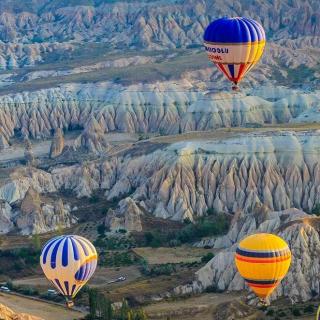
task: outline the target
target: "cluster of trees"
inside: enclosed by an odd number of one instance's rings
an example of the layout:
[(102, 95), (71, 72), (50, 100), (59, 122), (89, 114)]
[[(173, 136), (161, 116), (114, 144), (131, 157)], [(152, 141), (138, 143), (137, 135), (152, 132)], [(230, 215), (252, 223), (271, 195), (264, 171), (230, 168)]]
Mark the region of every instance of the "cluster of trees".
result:
[(138, 261), (135, 255), (134, 256), (131, 252), (125, 251), (121, 252), (111, 252), (101, 253), (100, 258), (100, 264), (103, 265), (107, 265), (108, 267), (113, 266), (113, 267), (128, 266), (135, 264)]
[(177, 266), (174, 264), (166, 263), (168, 264), (156, 265), (150, 265), (145, 261), (143, 261), (141, 270), (145, 275), (150, 276), (170, 275), (173, 273), (175, 273), (177, 270)]
[(6, 274), (10, 274), (13, 272), (19, 272), (23, 270), (26, 266), (30, 267), (34, 267), (38, 265), (39, 259), (40, 251), (33, 248), (20, 248), (22, 249), (6, 250), (0, 250), (0, 259), (7, 262), (1, 267), (0, 273)]
[(288, 310), (282, 310), (284, 309), (276, 310), (271, 308), (266, 311), (266, 315), (271, 317), (275, 316), (275, 320), (276, 319), (282, 318), (288, 316), (288, 313), (291, 312), (294, 317), (298, 317), (302, 316), (302, 313), (307, 314), (312, 314), (315, 312), (315, 308), (314, 305), (310, 304), (307, 306), (303, 308), (305, 309), (300, 309), (297, 307), (292, 308), (294, 309)]
[(164, 232), (151, 231), (145, 233), (144, 240), (145, 243), (141, 245), (154, 247), (169, 246), (178, 246), (182, 244), (196, 241), (204, 237), (212, 236), (216, 236), (224, 234), (228, 231), (229, 227), (229, 218), (224, 214), (209, 214), (205, 217), (202, 217), (196, 220), (195, 223), (191, 223), (188, 219), (185, 222), (185, 226), (179, 230)]
[(318, 204), (315, 204), (311, 212), (311, 214), (316, 214), (314, 215), (320, 216), (320, 203), (316, 203)]
[(86, 318), (88, 320), (147, 320), (147, 317), (145, 313), (142, 309), (135, 310), (130, 308), (126, 300), (123, 300), (122, 306), (121, 306), (120, 310), (115, 310), (112, 305), (111, 301), (104, 296), (104, 295), (100, 293), (95, 289), (89, 289), (89, 313)]

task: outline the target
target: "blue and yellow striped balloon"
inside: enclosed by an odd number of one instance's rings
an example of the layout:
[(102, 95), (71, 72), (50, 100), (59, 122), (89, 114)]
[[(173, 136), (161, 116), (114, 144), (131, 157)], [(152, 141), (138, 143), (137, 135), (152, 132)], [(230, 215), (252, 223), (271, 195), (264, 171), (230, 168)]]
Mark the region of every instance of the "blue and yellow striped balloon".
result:
[(62, 235), (54, 238), (48, 241), (43, 248), (40, 259), (40, 264), (45, 275), (52, 284), (66, 297), (67, 301), (72, 300), (80, 290), (91, 277), (95, 271), (97, 264), (97, 253), (95, 248), (90, 241), (83, 237), (75, 235)]
[(204, 44), (209, 58), (228, 79), (236, 85), (241, 81), (244, 76), (260, 59), (263, 53), (266, 41), (265, 31), (261, 25), (257, 22), (255, 20), (241, 17), (229, 18), (224, 17), (214, 21), (206, 28), (204, 36)]

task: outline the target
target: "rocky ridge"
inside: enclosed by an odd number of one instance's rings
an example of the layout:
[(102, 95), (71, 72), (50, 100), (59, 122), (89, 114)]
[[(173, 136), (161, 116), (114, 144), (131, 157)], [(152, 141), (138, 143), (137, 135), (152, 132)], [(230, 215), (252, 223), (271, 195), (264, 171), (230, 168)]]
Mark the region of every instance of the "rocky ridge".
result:
[(256, 214), (242, 215), (235, 221), (227, 235), (212, 242), (213, 246), (227, 248), (216, 255), (207, 265), (196, 272), (195, 281), (190, 285), (178, 287), (174, 290), (176, 294), (184, 294), (192, 292), (200, 292), (209, 286), (213, 286), (221, 290), (236, 291), (248, 289), (243, 280), (237, 271), (234, 262), (234, 254), (238, 242), (246, 236), (258, 232), (265, 232), (278, 234), (288, 242), (292, 253), (292, 263), (288, 274), (271, 296), (271, 301), (281, 296), (287, 296), (291, 298), (295, 301), (306, 301), (315, 296), (320, 294), (320, 289), (318, 279), (320, 270), (319, 266), (320, 218), (308, 215), (302, 211), (295, 209), (289, 209), (282, 211), (273, 212), (264, 208), (262, 212), (256, 212)]
[(195, 217), (205, 215), (208, 209), (235, 214), (239, 211), (250, 213), (258, 205), (264, 205), (271, 210), (277, 211), (295, 207), (310, 212), (319, 202), (320, 197), (319, 182), (319, 155), (320, 151), (319, 138), (319, 131), (295, 132), (278, 131), (246, 134), (240, 134), (236, 137), (217, 137), (210, 140), (194, 140), (169, 144), (156, 144), (144, 147), (141, 152), (130, 155), (130, 151), (104, 160), (51, 168), (49, 172), (33, 168), (18, 169), (12, 173), (10, 179), (0, 187), (0, 198), (10, 204), (23, 200), (30, 186), (41, 194), (70, 190), (78, 197), (90, 197), (94, 191), (104, 190), (106, 200), (119, 199), (129, 196), (146, 211), (158, 217), (182, 221), (186, 218), (193, 220)]
[[(290, 90), (283, 88), (263, 87), (259, 89), (249, 89), (247, 93), (235, 95), (228, 93), (205, 94), (193, 90), (191, 84), (187, 81), (179, 85), (169, 82), (156, 85), (134, 85), (126, 87), (109, 83), (102, 83), (98, 85), (67, 85), (61, 88), (42, 90), (31, 93), (26, 92), (19, 94), (0, 97), (0, 136), (3, 142), (3, 149), (8, 145), (11, 137), (19, 131), (21, 135), (39, 139), (50, 137), (53, 131), (59, 128), (67, 130), (74, 128), (85, 128), (85, 132), (81, 139), (81, 143), (91, 149), (89, 140), (93, 141), (93, 149), (102, 149), (107, 147), (100, 134), (115, 131), (134, 133), (135, 132), (159, 132), (163, 134), (174, 134), (189, 131), (214, 129), (224, 127), (268, 124), (307, 121), (302, 115), (319, 113), (317, 106), (319, 98), (319, 92), (306, 93), (300, 90)], [(89, 136), (93, 129), (100, 132), (96, 137)]]
[(17, 313), (12, 310), (6, 306), (1, 304), (0, 305), (0, 316), (2, 319), (9, 320), (43, 320), (43, 319), (38, 317), (29, 315), (24, 313)]

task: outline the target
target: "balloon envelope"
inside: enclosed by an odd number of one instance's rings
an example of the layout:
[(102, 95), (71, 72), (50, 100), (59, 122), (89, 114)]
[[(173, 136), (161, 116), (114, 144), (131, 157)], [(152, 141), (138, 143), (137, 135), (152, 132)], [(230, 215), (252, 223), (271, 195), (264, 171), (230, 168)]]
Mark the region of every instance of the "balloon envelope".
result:
[(74, 298), (79, 291), (92, 276), (97, 266), (97, 253), (95, 248), (90, 241), (81, 236), (73, 235), (62, 235), (54, 238), (48, 241), (43, 248), (40, 259), (40, 264), (45, 275), (60, 292), (68, 299)]
[(266, 36), (263, 28), (256, 20), (241, 17), (229, 18), (224, 17), (214, 21), (206, 28), (204, 36), (204, 44), (209, 58), (228, 79), (237, 85), (241, 81), (244, 76), (260, 59), (263, 53), (266, 41)]
[(239, 272), (249, 286), (260, 298), (264, 299), (268, 297), (279, 284), (286, 275), (290, 266), (291, 260), (291, 252), (286, 242), (281, 238), (273, 234), (261, 233), (248, 236), (240, 242), (236, 251), (235, 260), (236, 265)]

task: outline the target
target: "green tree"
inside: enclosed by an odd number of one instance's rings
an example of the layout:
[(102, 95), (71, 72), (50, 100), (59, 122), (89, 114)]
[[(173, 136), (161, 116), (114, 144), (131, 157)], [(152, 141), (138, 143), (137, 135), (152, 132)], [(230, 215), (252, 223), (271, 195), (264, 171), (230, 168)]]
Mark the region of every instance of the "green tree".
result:
[(201, 258), (201, 262), (206, 263), (210, 261), (214, 256), (215, 255), (211, 252), (208, 253)]
[(147, 317), (145, 313), (142, 309), (140, 309), (136, 311), (133, 311), (133, 318), (131, 319), (136, 320), (147, 320)]
[(316, 203), (312, 209), (311, 213), (316, 215), (319, 216), (320, 216), (320, 203), (317, 203), (317, 205)]
[(35, 234), (33, 235), (32, 236), (32, 240), (33, 246), (36, 251), (40, 251), (41, 249), (41, 242), (39, 234)]
[(90, 289), (89, 292), (89, 310), (90, 318), (93, 319), (97, 316), (98, 302), (98, 293), (96, 289)]
[(128, 319), (128, 315), (129, 309), (128, 302), (124, 299), (123, 298), (122, 305), (120, 311), (120, 320), (126, 320)]

